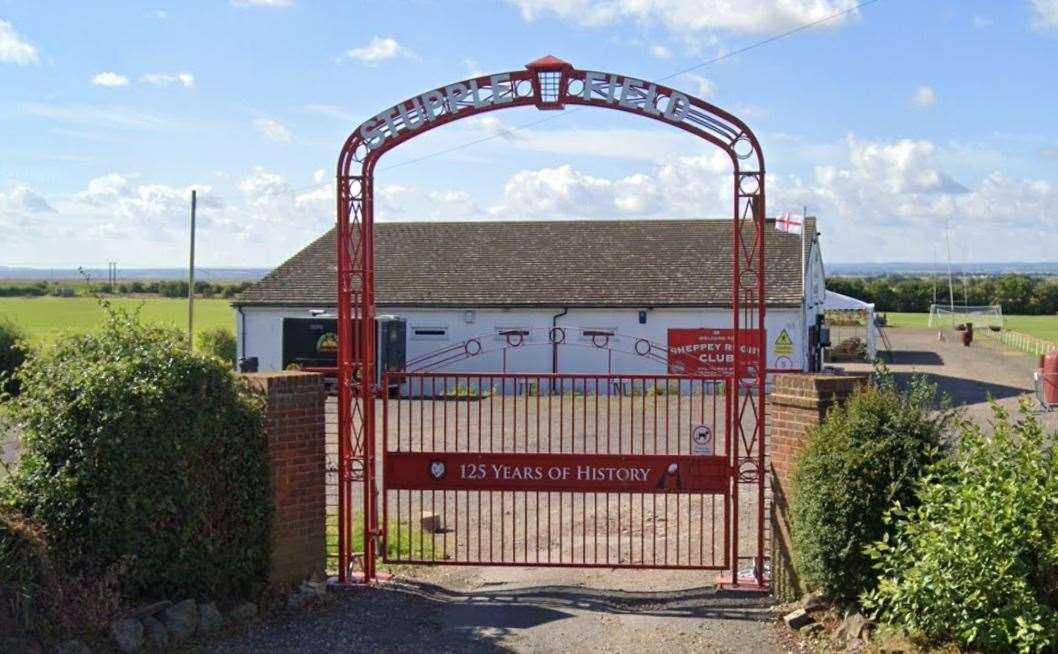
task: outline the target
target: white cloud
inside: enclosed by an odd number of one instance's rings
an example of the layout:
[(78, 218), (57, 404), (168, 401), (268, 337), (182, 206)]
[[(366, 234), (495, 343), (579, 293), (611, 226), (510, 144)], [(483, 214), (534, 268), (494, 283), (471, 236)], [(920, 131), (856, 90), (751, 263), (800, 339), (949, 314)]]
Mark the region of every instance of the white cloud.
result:
[(1030, 0), (1034, 11), (1033, 25), (1037, 30), (1045, 31), (1058, 30), (1058, 0)]
[(232, 6), (239, 7), (257, 7), (284, 8), (293, 6), (293, 0), (231, 0)]
[(634, 173), (613, 180), (583, 173), (566, 164), (558, 167), (522, 171), (512, 176), (505, 185), (501, 203), (488, 209), (491, 215), (498, 218), (518, 219), (547, 217), (566, 218), (613, 218), (625, 216), (659, 217), (686, 217), (714, 215), (725, 204), (724, 191), (730, 192), (730, 176), (716, 174), (723, 170), (730, 173), (730, 162), (717, 150), (712, 154), (678, 158), (673, 162), (660, 166), (650, 174)]
[(18, 34), (10, 22), (0, 20), (0, 63), (12, 63), (20, 66), (38, 62), (38, 49)]
[(471, 126), (478, 126), (490, 135), (509, 141), (523, 140), (525, 137), (518, 131), (506, 127), (496, 116), (486, 115), (471, 119)]
[(288, 143), (292, 142), (293, 138), (289, 130), (280, 123), (272, 119), (260, 118), (254, 121), (254, 125), (258, 132), (270, 140), (277, 142)]
[(856, 181), (862, 186), (869, 185), (881, 188), (884, 192), (896, 195), (923, 194), (963, 194), (968, 190), (940, 170), (935, 160), (937, 147), (930, 141), (905, 139), (891, 142), (864, 142), (849, 136), (848, 149), (851, 168), (856, 173)]
[(243, 194), (244, 205), (254, 220), (278, 225), (298, 221), (307, 225), (317, 224), (321, 218), (326, 218), (332, 214), (335, 195), (333, 184), (329, 183), (310, 189), (295, 189), (282, 175), (271, 172), (260, 166), (256, 166), (251, 173), (239, 183), (238, 188)]
[(976, 29), (987, 29), (993, 25), (992, 19), (979, 15), (975, 15), (973, 19), (973, 24)]
[(325, 171), (322, 169), (316, 169), (313, 174), (313, 181), (318, 184), (322, 183), (325, 177)]
[(208, 225), (210, 212), (222, 207), (221, 199), (214, 195), (210, 186), (193, 185), (185, 187), (174, 187), (161, 184), (135, 184), (125, 175), (118, 173), (110, 173), (89, 181), (84, 190), (74, 195), (72, 204), (65, 209), (90, 214), (98, 220), (117, 221), (108, 223), (113, 229), (126, 230), (130, 233), (139, 227), (148, 226), (158, 228), (183, 228), (189, 216), (191, 189), (197, 190), (197, 205), (204, 213), (201, 224)]
[(307, 112), (339, 120), (356, 124), (362, 121), (362, 117), (353, 114), (335, 105), (315, 103), (316, 104), (307, 104), (302, 108)]
[(675, 130), (667, 129), (628, 128), (596, 129), (589, 128), (569, 129), (522, 129), (508, 130), (511, 136), (508, 140), (513, 147), (532, 152), (543, 152), (570, 157), (582, 157), (586, 156), (610, 159), (640, 160), (654, 162), (669, 160), (674, 156), (684, 153), (688, 154), (700, 150), (701, 142)]
[(428, 197), (431, 201), (449, 203), (467, 203), (471, 201), (470, 195), (464, 191), (452, 190), (444, 191), (432, 191), (428, 193)]
[(522, 17), (528, 21), (550, 16), (592, 27), (606, 26), (625, 20), (649, 24), (658, 23), (677, 33), (687, 34), (709, 30), (726, 30), (739, 33), (754, 33), (780, 31), (823, 19), (843, 11), (849, 12), (822, 25), (834, 28), (858, 13), (855, 0), (741, 0), (736, 7), (728, 0), (507, 0), (520, 8)]
[(318, 207), (320, 215), (326, 215), (326, 211), (322, 209), (331, 205), (335, 200), (336, 194), (333, 185), (329, 184), (317, 188), (299, 193), (295, 196), (295, 206), (300, 207)]
[(194, 86), (195, 81), (194, 74), (187, 72), (174, 73), (176, 74), (158, 73), (149, 73), (144, 75), (140, 78), (141, 82), (158, 86), (166, 86), (171, 84), (178, 83), (187, 88)]
[(484, 73), (479, 64), (475, 59), (469, 58), (464, 58), (463, 63), (467, 72), (468, 77), (473, 78), (479, 77), (485, 74)]
[(380, 62), (398, 57), (410, 59), (417, 59), (418, 55), (411, 50), (401, 45), (394, 38), (374, 36), (369, 43), (365, 46), (348, 50), (344, 53), (344, 58), (357, 60), (368, 65), (376, 65)]
[(849, 135), (845, 142), (845, 161), (816, 167), (813, 179), (769, 178), (771, 206), (777, 202), (798, 206), (806, 204), (837, 229), (827, 232), (839, 260), (888, 260), (925, 258), (947, 221), (958, 229), (958, 238), (964, 243), (976, 243), (999, 256), (1029, 259), (1049, 257), (1045, 251), (1052, 226), (1040, 218), (1049, 215), (1058, 199), (1058, 189), (1053, 182), (1041, 179), (1015, 178), (1004, 172), (985, 173), (974, 183), (959, 183), (941, 167), (941, 161), (953, 158), (948, 150), (963, 151), (960, 146), (940, 146), (925, 140), (863, 141)]
[(925, 85), (921, 85), (916, 90), (912, 98), (913, 104), (921, 108), (929, 108), (935, 105), (937, 101), (936, 95), (933, 89), (929, 86)]
[(165, 20), (168, 16), (167, 10), (162, 9), (157, 9), (151, 12), (151, 16), (159, 20)]
[(670, 59), (673, 53), (669, 47), (660, 44), (651, 46), (650, 51), (653, 56), (660, 59)]
[(128, 86), (129, 80), (126, 76), (116, 73), (110, 71), (98, 73), (91, 78), (91, 84), (106, 87), (121, 87)]
[(375, 189), (375, 199), (379, 209), (379, 218), (383, 219), (395, 215), (404, 214), (407, 210), (406, 203), (414, 199), (418, 192), (414, 188), (398, 184), (391, 184)]
[(242, 180), (239, 184), (239, 190), (255, 199), (287, 192), (293, 190), (280, 174), (267, 172), (262, 166), (257, 166), (250, 175)]
[(711, 80), (696, 74), (690, 73), (685, 73), (679, 77), (692, 84), (695, 91), (695, 95), (701, 98), (706, 98), (714, 94), (716, 90), (715, 85)]
[(51, 213), (55, 211), (43, 196), (37, 193), (27, 186), (23, 185), (16, 185), (7, 193), (0, 191), (0, 214), (24, 214)]
[(21, 106), (21, 110), (27, 114), (59, 122), (109, 128), (151, 130), (172, 126), (174, 122), (168, 118), (132, 110), (119, 106), (94, 106), (80, 105), (64, 106), (39, 103), (26, 103)]
[[(773, 172), (768, 177), (768, 211), (771, 215), (786, 208), (800, 210), (803, 205), (824, 220), (825, 250), (834, 260), (905, 260), (929, 255), (929, 248), (946, 222), (960, 226), (959, 238), (1009, 257), (1047, 259), (1054, 224), (1040, 218), (1051, 214), (1058, 203), (1058, 183), (1044, 179), (1018, 178), (1003, 172), (984, 173), (973, 183), (958, 182), (940, 164), (966, 149), (961, 146), (942, 146), (923, 140), (869, 141), (851, 135), (838, 144), (814, 147), (813, 151), (830, 153), (829, 161), (816, 167), (808, 177)], [(519, 172), (507, 179), (501, 200), (489, 208), (488, 215), (496, 219), (554, 218), (678, 218), (727, 217), (731, 210), (731, 164), (718, 149), (703, 155), (675, 157), (652, 168), (614, 176), (600, 176), (567, 165)]]
[(427, 194), (432, 219), (448, 219), (457, 218), (463, 220), (483, 217), (483, 213), (470, 194), (461, 190), (450, 189), (441, 191), (432, 191)]

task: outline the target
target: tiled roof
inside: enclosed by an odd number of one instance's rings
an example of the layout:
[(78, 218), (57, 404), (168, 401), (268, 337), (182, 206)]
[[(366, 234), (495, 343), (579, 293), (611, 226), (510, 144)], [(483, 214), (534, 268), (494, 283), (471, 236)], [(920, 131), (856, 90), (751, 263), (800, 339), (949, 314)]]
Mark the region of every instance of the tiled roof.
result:
[[(377, 223), (375, 227), (376, 302), (381, 306), (438, 306), (461, 307), (510, 306), (621, 306), (644, 307), (677, 306), (730, 306), (731, 293), (731, 220), (555, 220), (550, 221)], [(327, 307), (336, 304), (335, 234), (333, 228), (237, 297), (236, 305), (311, 306)], [(766, 231), (766, 295), (769, 304), (799, 305), (801, 294), (801, 236), (776, 232), (770, 219)], [(805, 242), (808, 248), (816, 223), (809, 217)]]

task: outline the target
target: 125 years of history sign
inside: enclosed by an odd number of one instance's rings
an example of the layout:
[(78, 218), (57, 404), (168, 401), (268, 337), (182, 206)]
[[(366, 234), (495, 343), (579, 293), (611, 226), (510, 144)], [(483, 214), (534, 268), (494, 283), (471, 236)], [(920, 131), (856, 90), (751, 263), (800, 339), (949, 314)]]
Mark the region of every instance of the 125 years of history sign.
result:
[(411, 490), (484, 490), (606, 492), (671, 492), (725, 494), (729, 486), (728, 461), (724, 456), (681, 455), (532, 454), (520, 453), (387, 452), (384, 472), (387, 488)]

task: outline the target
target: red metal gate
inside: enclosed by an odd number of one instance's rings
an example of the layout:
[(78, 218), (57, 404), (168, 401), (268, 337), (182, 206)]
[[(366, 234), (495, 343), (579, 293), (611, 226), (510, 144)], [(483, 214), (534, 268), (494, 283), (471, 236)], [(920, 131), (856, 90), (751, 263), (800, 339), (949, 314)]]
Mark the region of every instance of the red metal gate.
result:
[[(766, 369), (764, 348), (744, 348), (765, 325), (764, 282), (765, 176), (763, 153), (753, 132), (736, 117), (704, 101), (665, 86), (621, 75), (576, 69), (555, 57), (545, 57), (520, 70), (474, 78), (441, 87), (404, 101), (364, 122), (351, 134), (342, 148), (337, 169), (337, 275), (339, 332), (338, 417), (338, 542), (339, 582), (348, 582), (353, 540), (353, 483), (363, 484), (364, 581), (374, 580), (377, 548), (385, 537), (379, 517), (376, 459), (376, 402), (381, 390), (375, 374), (374, 330), (361, 330), (354, 339), (352, 324), (357, 319), (371, 325), (375, 317), (373, 182), (375, 165), (383, 154), (415, 136), (459, 119), (506, 108), (529, 106), (552, 111), (575, 105), (615, 109), (662, 122), (701, 138), (727, 152), (733, 167), (733, 191), (731, 309), (736, 368), (724, 382), (726, 390), (723, 429), (729, 479), (727, 553), (720, 565), (729, 564), (733, 582), (738, 584), (740, 488), (752, 490), (752, 505), (747, 512), (755, 527), (753, 573), (756, 585), (764, 585), (764, 510), (765, 502), (764, 389)], [(565, 493), (573, 499), (580, 490), (524, 489), (506, 492)], [(467, 487), (443, 491), (447, 493), (500, 493), (505, 491)], [(636, 490), (645, 503), (648, 496), (671, 496)], [(404, 493), (427, 492), (409, 487), (391, 490)], [(699, 495), (720, 498), (724, 493), (704, 492)], [(386, 424), (392, 407), (383, 403)], [(639, 552), (636, 565), (648, 565)], [(389, 498), (383, 497), (388, 522)], [(685, 501), (694, 493), (677, 493)], [(593, 451), (587, 450), (572, 455), (589, 456)], [(585, 559), (572, 565), (591, 564)]]
[(724, 412), (727, 400), (722, 380), (672, 376), (397, 373), (387, 379), (401, 385), (401, 395), (384, 404), (383, 505), (384, 560), (392, 563), (728, 569), (731, 558), (727, 528), (732, 481)]

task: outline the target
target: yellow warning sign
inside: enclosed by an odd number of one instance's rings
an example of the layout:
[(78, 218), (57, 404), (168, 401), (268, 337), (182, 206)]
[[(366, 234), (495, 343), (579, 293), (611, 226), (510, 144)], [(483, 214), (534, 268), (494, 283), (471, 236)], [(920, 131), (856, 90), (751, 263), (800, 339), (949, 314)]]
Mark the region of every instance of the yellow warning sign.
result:
[(782, 329), (774, 344), (774, 353), (777, 355), (783, 355), (788, 356), (793, 354), (793, 342), (786, 330)]

